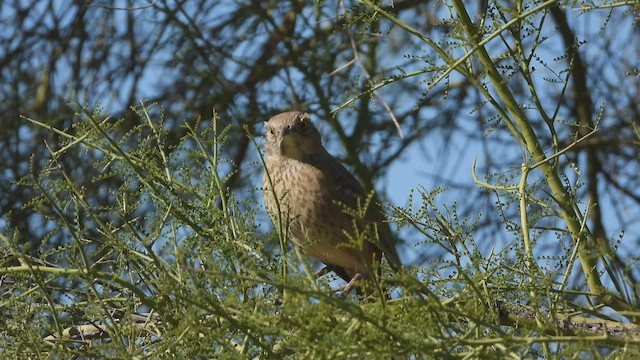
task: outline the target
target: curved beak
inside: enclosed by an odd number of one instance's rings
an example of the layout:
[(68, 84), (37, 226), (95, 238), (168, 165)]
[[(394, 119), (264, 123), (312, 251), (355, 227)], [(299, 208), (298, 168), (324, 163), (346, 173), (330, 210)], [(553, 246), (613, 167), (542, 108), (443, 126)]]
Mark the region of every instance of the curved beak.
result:
[(291, 134), (291, 127), (289, 126), (287, 126), (279, 133), (277, 139), (278, 146), (282, 151), (284, 144), (283, 146), (284, 139), (290, 132)]

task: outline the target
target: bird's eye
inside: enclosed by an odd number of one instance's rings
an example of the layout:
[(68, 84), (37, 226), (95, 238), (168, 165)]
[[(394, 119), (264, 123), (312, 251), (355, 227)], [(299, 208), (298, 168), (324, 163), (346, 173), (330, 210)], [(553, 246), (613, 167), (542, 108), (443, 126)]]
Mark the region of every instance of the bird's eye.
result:
[(275, 133), (273, 129), (268, 129), (267, 133), (269, 137), (275, 137)]
[(304, 120), (301, 121), (301, 126), (303, 129), (308, 127), (308, 121)]

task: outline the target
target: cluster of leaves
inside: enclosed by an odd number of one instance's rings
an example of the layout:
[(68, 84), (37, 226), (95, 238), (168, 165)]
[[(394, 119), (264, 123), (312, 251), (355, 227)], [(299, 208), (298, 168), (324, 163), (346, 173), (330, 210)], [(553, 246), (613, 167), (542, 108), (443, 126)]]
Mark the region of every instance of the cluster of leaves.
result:
[[(211, 119), (178, 122), (154, 105), (134, 106), (116, 121), (88, 104), (72, 106), (75, 116), (60, 122), (32, 116), (21, 132), (48, 139), (32, 158), (26, 176), (12, 186), (34, 195), (23, 207), (35, 210), (27, 226), (6, 227), (0, 234), (0, 308), (4, 314), (0, 328), (0, 347), (5, 357), (51, 357), (73, 355), (85, 357), (221, 357), (388, 358), (392, 356), (493, 358), (634, 356), (639, 342), (637, 300), (634, 262), (620, 260), (604, 226), (598, 182), (603, 166), (633, 164), (638, 154), (624, 150), (604, 152), (597, 146), (615, 139), (620, 148), (638, 149), (632, 131), (617, 137), (597, 132), (636, 124), (628, 116), (637, 104), (630, 103), (623, 117), (594, 111), (582, 55), (566, 14), (556, 2), (518, 2), (513, 6), (496, 1), (479, 6), (477, 20), (470, 17), (470, 7), (456, 0), (441, 4), (450, 17), (427, 25), (396, 15), (418, 6), (410, 0), (388, 5), (365, 0), (347, 10), (341, 2), (339, 19), (325, 29), (326, 5), (305, 12), (302, 1), (289, 6), (242, 4), (213, 28), (222, 29), (236, 23), (242, 29), (244, 12), (256, 17), (266, 33), (255, 63), (229, 54), (223, 36), (236, 37), (243, 32), (220, 33), (211, 44), (192, 26), (216, 11), (198, 11), (194, 20), (168, 2), (155, 2), (158, 16), (191, 31), (192, 49), (176, 29), (168, 39), (160, 35), (153, 44), (179, 39), (183, 59), (201, 59), (213, 75), (231, 66), (210, 63), (217, 56), (247, 70), (246, 82), (217, 77), (213, 87), (200, 82), (202, 98), (216, 98), (216, 108), (252, 109), (263, 100), (270, 111), (274, 105), (269, 96), (283, 93), (270, 79), (308, 95), (302, 99), (312, 112), (329, 119), (338, 93), (349, 96), (337, 108), (358, 116), (354, 124), (330, 122), (361, 180), (371, 189), (372, 179), (433, 127), (456, 120), (465, 108), (479, 120), (468, 137), (489, 135), (517, 150), (495, 161), (499, 148), (486, 146), (485, 178), (478, 178), (474, 165), (474, 192), (498, 201), (481, 217), (472, 206), (459, 211), (459, 204), (441, 205), (444, 189), (414, 191), (406, 207), (390, 206), (391, 220), (417, 240), (413, 249), (427, 260), (383, 279), (393, 296), (363, 303), (354, 298), (343, 301), (333, 294), (331, 278), (315, 280), (307, 260), (285, 246), (283, 231), (264, 235), (256, 201), (240, 200), (236, 173), (257, 164), (236, 164), (227, 158), (259, 158), (258, 144), (250, 139), (251, 120), (245, 128), (219, 125), (233, 123), (230, 113)], [(416, 45), (425, 55), (409, 55), (405, 64), (387, 68), (377, 63), (381, 53), (401, 43)], [(541, 49), (558, 43), (548, 32), (551, 17), (565, 46), (552, 66)], [(637, 177), (617, 172), (630, 181), (625, 184), (605, 176), (633, 204)], [(509, 234), (507, 246), (476, 230), (488, 224)], [(414, 131), (394, 147), (391, 135), (399, 124)], [(460, 98), (431, 114), (434, 96)], [(360, 154), (371, 133), (382, 151)], [(171, 101), (169, 113), (182, 113), (188, 102)], [(185, 88), (196, 79), (186, 75), (170, 88)], [(46, 72), (37, 88), (46, 94), (51, 76)], [(546, 102), (541, 90), (559, 93), (556, 102)], [(374, 40), (393, 35), (403, 40), (393, 45)], [(8, 212), (3, 224), (19, 223), (20, 216)], [(235, 95), (250, 87), (253, 93), (234, 102)], [(633, 98), (634, 88), (625, 88), (624, 97)], [(636, 3), (607, 4), (612, 9)], [(46, 95), (37, 108), (48, 107)], [(216, 7), (203, 1), (202, 10)], [(459, 201), (477, 202), (473, 195)]]
[[(428, 240), (418, 246), (438, 246), (454, 259), (385, 276), (394, 297), (361, 304), (355, 299), (342, 300), (333, 293), (328, 279), (318, 282), (308, 274), (306, 263), (293, 252), (279, 253), (276, 236), (259, 234), (254, 202), (239, 203), (225, 188), (224, 160), (218, 157), (227, 130), (218, 130), (215, 116), (211, 126), (203, 127), (199, 121), (185, 122), (186, 134), (177, 146), (165, 147), (161, 113), (155, 106), (134, 108), (144, 124), (121, 134), (122, 120), (115, 121), (85, 107), (77, 107), (75, 126), (59, 130), (29, 118), (32, 123), (49, 128), (60, 140), (48, 146), (51, 155), (45, 166), (20, 184), (37, 188), (39, 195), (30, 203), (57, 224), (43, 240), (56, 233), (64, 233), (69, 242), (37, 257), (27, 256), (17, 233), (2, 235), (2, 342), (3, 356), (47, 357), (72, 353), (86, 357), (235, 357), (240, 356), (278, 358), (288, 354), (306, 358), (347, 357), (387, 358), (398, 355), (448, 356), (454, 354), (501, 358), (505, 356), (534, 356), (560, 337), (537, 339), (543, 346), (529, 347), (530, 335), (547, 331), (521, 317), (523, 328), (504, 326), (514, 314), (502, 304), (526, 298), (533, 308), (549, 305), (543, 301), (556, 284), (541, 274), (537, 282), (529, 282), (531, 276), (522, 272), (526, 259), (511, 259), (507, 249), (483, 257), (471, 235), (477, 219), (458, 219), (455, 208), (439, 210), (434, 199), (444, 190), (420, 191), (416, 207), (392, 208), (398, 224), (415, 228)], [(73, 170), (62, 167), (59, 160), (65, 156), (80, 156), (87, 152), (97, 152), (100, 159), (93, 164), (100, 171), (91, 181), (101, 182), (106, 177), (118, 177), (123, 183), (117, 188), (104, 188), (116, 201), (108, 207), (94, 201), (96, 194), (86, 192), (74, 182)], [(582, 348), (585, 338), (567, 338), (558, 353), (570, 353)]]

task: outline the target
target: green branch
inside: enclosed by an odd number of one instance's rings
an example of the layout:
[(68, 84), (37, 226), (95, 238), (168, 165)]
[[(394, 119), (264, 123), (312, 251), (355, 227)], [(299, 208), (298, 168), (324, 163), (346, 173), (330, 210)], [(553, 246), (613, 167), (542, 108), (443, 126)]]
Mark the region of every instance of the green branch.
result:
[[(457, 13), (471, 47), (477, 49), (476, 54), (480, 62), (485, 69), (498, 95), (503, 102), (516, 128), (508, 127), (515, 139), (522, 139), (521, 143), (525, 146), (534, 161), (539, 167), (551, 190), (554, 200), (559, 206), (561, 215), (566, 223), (574, 242), (578, 247), (578, 254), (584, 275), (589, 288), (596, 296), (600, 302), (617, 310), (624, 310), (628, 311), (635, 310), (632, 306), (616, 296), (610, 294), (601, 281), (598, 269), (598, 255), (588, 231), (581, 231), (581, 226), (578, 215), (575, 211), (571, 197), (565, 189), (559, 175), (548, 162), (536, 133), (516, 100), (511, 92), (487, 51), (483, 46), (479, 46), (478, 36), (479, 32), (470, 18), (462, 1), (458, 0), (452, 0), (453, 7)], [(590, 241), (581, 241), (582, 237)]]

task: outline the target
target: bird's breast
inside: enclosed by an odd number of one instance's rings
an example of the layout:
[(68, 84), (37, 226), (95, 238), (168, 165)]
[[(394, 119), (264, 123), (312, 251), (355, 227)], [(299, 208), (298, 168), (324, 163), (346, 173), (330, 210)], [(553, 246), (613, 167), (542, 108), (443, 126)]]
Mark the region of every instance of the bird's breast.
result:
[(336, 202), (335, 189), (329, 176), (318, 168), (310, 164), (298, 161), (281, 161), (277, 164), (267, 164), (268, 177), (265, 173), (264, 182), (264, 195), (267, 208), (272, 217), (277, 216), (278, 207), (281, 213), (282, 226), (288, 227), (289, 234), (292, 241), (303, 248), (307, 247), (319, 241), (329, 239), (333, 242), (339, 242), (343, 236), (343, 229), (348, 225), (344, 223), (345, 216), (340, 216), (340, 209)]

